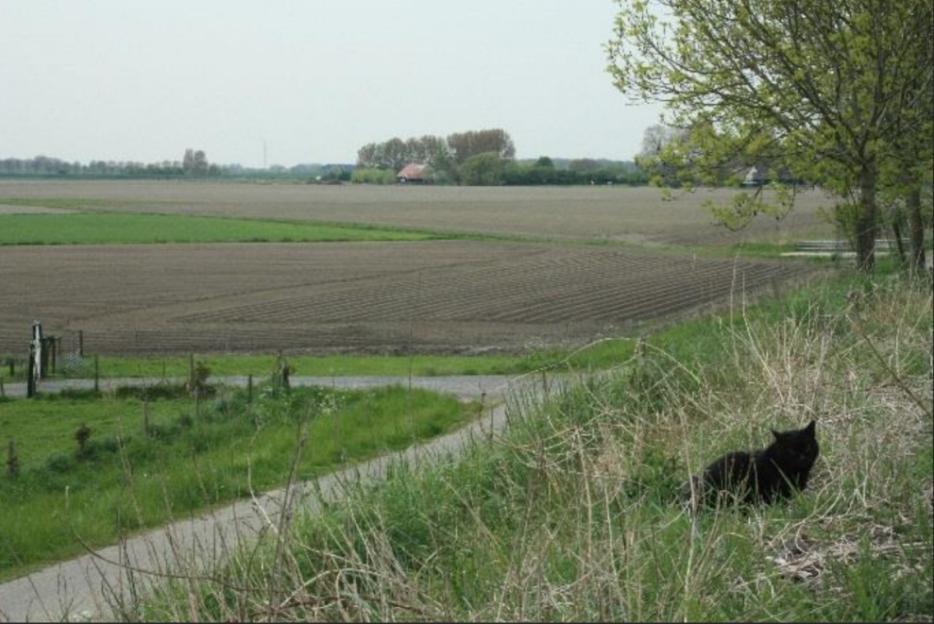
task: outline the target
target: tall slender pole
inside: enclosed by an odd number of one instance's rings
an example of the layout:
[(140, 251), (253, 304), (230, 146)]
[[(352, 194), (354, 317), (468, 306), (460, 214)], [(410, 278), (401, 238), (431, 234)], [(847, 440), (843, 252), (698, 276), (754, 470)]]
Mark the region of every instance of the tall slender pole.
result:
[(32, 398), (36, 393), (36, 387), (34, 371), (35, 365), (35, 360), (34, 353), (35, 347), (30, 344), (29, 356), (27, 363), (27, 398)]

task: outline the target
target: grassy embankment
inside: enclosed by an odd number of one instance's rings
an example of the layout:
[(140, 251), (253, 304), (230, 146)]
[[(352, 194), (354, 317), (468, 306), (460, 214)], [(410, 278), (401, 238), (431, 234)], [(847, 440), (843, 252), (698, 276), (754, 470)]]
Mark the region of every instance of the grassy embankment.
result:
[[(322, 619), (537, 620), (847, 620), (930, 619), (934, 614), (934, 532), (932, 528), (932, 301), (930, 284), (893, 275), (841, 277), (809, 287), (780, 301), (681, 325), (651, 338), (642, 352), (590, 382), (552, 395), (543, 404), (529, 396), (511, 406), (509, 433), (493, 443), (477, 443), (461, 461), (418, 470), (399, 466), (383, 487), (353, 491), (348, 501), (296, 522), (278, 545), (270, 540), (207, 573), (218, 579), (175, 582), (141, 606), (123, 605), (122, 617), (151, 619), (318, 620)], [(770, 430), (800, 426), (816, 417), (821, 453), (808, 489), (785, 503), (768, 507), (708, 509), (693, 517), (679, 501), (678, 488), (688, 476), (725, 451), (767, 445)]]
[[(434, 436), (476, 416), (478, 407), (459, 403), (455, 398), (401, 387), (352, 392), (313, 388), (293, 389), (289, 394), (266, 385), (256, 388), (250, 403), (245, 390), (221, 389), (218, 396), (196, 403), (180, 387), (163, 386), (161, 394), (141, 397), (140, 390), (118, 391), (118, 396), (81, 392), (35, 399), (0, 401), (0, 436), (6, 461), (0, 477), (0, 578), (15, 576), (39, 565), (82, 552), (77, 536), (92, 546), (115, 542), (119, 536), (228, 501), (286, 483), (298, 438), (304, 435), (308, 441), (297, 469), (297, 478), (303, 479)], [(19, 476), (10, 476), (8, 441), (14, 440)], [(82, 451), (76, 439), (76, 432), (84, 423), (91, 431)]]

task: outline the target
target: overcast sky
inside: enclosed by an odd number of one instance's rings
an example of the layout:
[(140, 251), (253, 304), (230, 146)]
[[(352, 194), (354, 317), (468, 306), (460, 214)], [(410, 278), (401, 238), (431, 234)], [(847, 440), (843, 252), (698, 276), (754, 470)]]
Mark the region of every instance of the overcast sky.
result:
[(269, 164), (291, 165), (303, 162), (353, 162), (360, 145), (389, 138), (499, 127), (510, 132), (520, 158), (540, 156), (630, 159), (638, 151), (644, 129), (656, 121), (661, 110), (655, 105), (632, 106), (610, 83), (603, 45), (610, 37), (615, 6), (610, 0), (419, 0), (235, 1), (147, 0), (0, 0), (0, 157), (56, 156), (69, 160), (180, 160), (186, 146), (205, 150), (210, 162), (262, 165), (265, 138)]

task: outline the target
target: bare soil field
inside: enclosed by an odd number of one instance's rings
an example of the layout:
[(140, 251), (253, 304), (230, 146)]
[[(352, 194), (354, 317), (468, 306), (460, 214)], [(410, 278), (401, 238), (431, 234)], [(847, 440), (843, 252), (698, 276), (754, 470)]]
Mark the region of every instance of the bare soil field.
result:
[(625, 247), (474, 241), (426, 241), (385, 243), (156, 245), (21, 247), (0, 248), (0, 353), (21, 353), (26, 347), (32, 320), (41, 319), (48, 333), (65, 336), (68, 350), (77, 329), (84, 332), (86, 352), (106, 354), (205, 351), (436, 351), (517, 350), (533, 346), (580, 342), (627, 328), (633, 323), (653, 319), (722, 300), (731, 292), (749, 291), (807, 271), (807, 266), (789, 262), (760, 262), (678, 256)]
[(156, 212), (355, 223), (466, 233), (570, 239), (594, 239), (691, 246), (718, 245), (755, 240), (782, 242), (804, 237), (827, 237), (833, 230), (819, 217), (818, 208), (832, 206), (834, 200), (819, 189), (798, 194), (795, 210), (781, 224), (761, 215), (747, 230), (735, 234), (716, 224), (702, 206), (704, 200), (727, 201), (736, 189), (717, 189), (675, 194), (675, 200), (664, 201), (661, 189), (641, 187), (442, 187), (345, 185), (263, 184), (174, 181), (0, 181), (0, 204), (4, 198), (85, 200), (97, 210)]

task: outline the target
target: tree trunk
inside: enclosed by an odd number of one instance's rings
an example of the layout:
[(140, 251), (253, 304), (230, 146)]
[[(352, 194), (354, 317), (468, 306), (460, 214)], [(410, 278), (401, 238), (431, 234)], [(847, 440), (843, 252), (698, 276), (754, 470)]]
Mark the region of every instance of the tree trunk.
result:
[(921, 189), (917, 185), (909, 194), (907, 198), (907, 208), (910, 232), (911, 244), (911, 266), (913, 270), (923, 270), (925, 266), (924, 231), (921, 210)]
[(874, 251), (877, 227), (876, 202), (875, 198), (876, 186), (876, 174), (874, 164), (864, 164), (860, 174), (860, 203), (856, 226), (856, 236), (857, 268), (865, 272), (871, 272), (874, 268)]
[(895, 241), (895, 246), (897, 253), (900, 267), (904, 267), (906, 263), (905, 253), (902, 240), (901, 223), (900, 225), (901, 215), (896, 214), (893, 218), (891, 227)]

